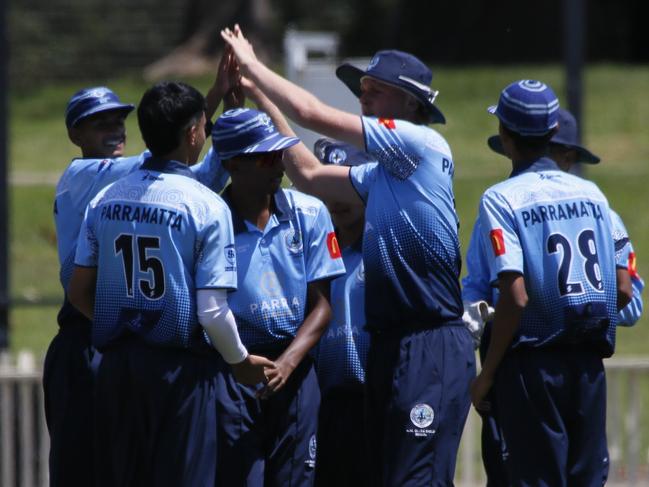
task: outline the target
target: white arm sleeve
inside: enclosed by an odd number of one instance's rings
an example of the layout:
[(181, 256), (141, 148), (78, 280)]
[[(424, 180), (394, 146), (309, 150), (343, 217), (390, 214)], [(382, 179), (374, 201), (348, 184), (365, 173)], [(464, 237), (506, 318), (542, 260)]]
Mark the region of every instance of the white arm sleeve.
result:
[(227, 291), (219, 289), (202, 289), (197, 291), (197, 314), (199, 322), (203, 326), (213, 345), (228, 364), (235, 364), (241, 362), (247, 357), (248, 353), (239, 336), (234, 316), (227, 303)]

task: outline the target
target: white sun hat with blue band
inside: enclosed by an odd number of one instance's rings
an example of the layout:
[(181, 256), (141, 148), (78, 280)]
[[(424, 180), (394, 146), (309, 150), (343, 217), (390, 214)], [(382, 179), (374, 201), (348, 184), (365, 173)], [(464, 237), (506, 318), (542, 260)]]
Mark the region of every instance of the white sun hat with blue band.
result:
[(523, 136), (543, 136), (558, 126), (558, 118), (559, 102), (555, 93), (548, 85), (536, 80), (521, 80), (510, 84), (502, 91), (497, 105), (488, 107), (488, 111), (497, 116), (502, 123), (510, 130)]
[(252, 109), (241, 108), (226, 111), (217, 119), (212, 129), (212, 142), (214, 150), (223, 161), (238, 155), (282, 151), (300, 142), (299, 138), (284, 136), (278, 132), (269, 116), (263, 112)]

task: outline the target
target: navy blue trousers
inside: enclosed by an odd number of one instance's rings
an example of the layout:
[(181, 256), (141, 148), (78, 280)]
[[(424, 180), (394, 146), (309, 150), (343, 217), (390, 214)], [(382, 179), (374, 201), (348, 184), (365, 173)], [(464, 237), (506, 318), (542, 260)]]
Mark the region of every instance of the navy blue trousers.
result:
[(369, 487), (365, 452), (364, 387), (361, 383), (357, 388), (345, 388), (333, 389), (322, 395), (319, 415), (317, 443), (317, 459), (315, 485), (319, 487)]
[(494, 386), (498, 408), (498, 422), (503, 432), (508, 452), (508, 464), (512, 486), (557, 487), (591, 487), (603, 485), (608, 475), (608, 454), (605, 432), (606, 402), (606, 386), (603, 362), (599, 353), (572, 346), (533, 349), (527, 348), (508, 353), (499, 366)]
[(234, 379), (230, 366), (220, 359), (219, 366), (217, 405), (218, 417), (217, 487), (237, 487), (241, 486), (268, 487), (307, 487), (313, 485), (315, 469), (317, 421), (320, 393), (312, 359), (307, 356), (294, 371), (283, 388), (267, 399), (258, 399), (256, 395), (258, 388), (238, 384)]
[[(506, 464), (507, 452), (505, 441), (499, 424), (497, 419), (498, 405), (493, 387), (487, 395), (485, 399), (490, 402), (490, 410), (486, 412), (480, 412), (482, 422), (481, 439), (481, 444), (482, 458), (485, 472), (487, 479), (486, 487), (510, 487), (510, 482)], [(491, 323), (486, 324), (479, 348), (481, 362), (484, 362), (491, 336)]]
[(67, 318), (50, 344), (46, 355), (43, 372), (44, 404), (46, 421), (50, 436), (49, 475), (51, 487), (85, 487), (92, 485), (93, 473), (93, 452), (92, 419), (94, 404), (94, 373), (101, 358), (100, 354), (90, 346), (90, 322), (78, 314)]
[(453, 485), (457, 451), (470, 405), (469, 386), (475, 375), (475, 355), (470, 334), (463, 326), (443, 326), (438, 328), (415, 331), (405, 335), (372, 334), (366, 374), (367, 390), (366, 405), (370, 484), (374, 487), (400, 487), (447, 486)]
[(137, 486), (176, 487), (180, 486), (213, 487), (215, 479), (216, 433), (216, 377), (217, 353), (198, 355), (186, 350), (148, 346), (133, 339), (128, 339), (106, 350), (97, 377), (97, 394), (95, 424), (96, 487), (118, 487)]

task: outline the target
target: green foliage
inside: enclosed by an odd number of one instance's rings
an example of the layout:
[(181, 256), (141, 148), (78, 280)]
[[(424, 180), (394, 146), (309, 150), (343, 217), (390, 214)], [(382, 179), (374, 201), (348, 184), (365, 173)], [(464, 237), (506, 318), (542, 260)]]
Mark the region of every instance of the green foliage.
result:
[[(610, 66), (590, 66), (585, 74), (584, 132), (586, 145), (604, 160), (600, 165), (588, 168), (584, 175), (595, 180), (607, 195), (613, 208), (621, 215), (629, 231), (638, 256), (639, 271), (645, 278), (649, 277), (649, 214), (645, 206), (649, 201), (645, 188), (649, 179), (649, 142), (644, 121), (649, 119), (649, 98), (645, 95), (649, 82), (649, 67)], [(478, 200), (485, 188), (509, 175), (509, 161), (487, 149), (486, 139), (497, 131), (496, 119), (486, 112), (486, 107), (496, 102), (501, 89), (512, 80), (527, 77), (540, 79), (551, 84), (563, 100), (564, 87), (562, 71), (556, 66), (515, 66), (491, 68), (434, 68), (434, 87), (441, 91), (437, 102), (449, 121), (447, 126), (434, 126), (449, 140), (456, 165), (455, 190), (457, 206), (461, 221), (460, 236), (465, 250), (476, 215)], [(12, 348), (26, 346), (42, 353), (56, 330), (56, 307), (47, 306), (60, 300), (54, 228), (51, 215), (54, 187), (20, 187), (11, 190), (11, 291), (14, 302), (11, 315)], [(63, 121), (65, 104), (70, 95), (83, 85), (70, 83), (51, 86), (42, 90), (11, 96), (11, 148), (10, 165), (12, 172), (38, 171), (59, 174), (79, 151), (68, 141)], [(619, 330), (618, 354), (643, 354), (649, 341), (649, 320), (646, 315), (635, 328)], [(141, 80), (126, 77), (96, 82), (109, 84), (126, 101), (137, 103), (146, 86)], [(138, 133), (135, 116), (128, 118), (128, 153), (137, 153), (144, 148)], [(204, 91), (208, 88), (211, 78), (189, 80)], [(32, 302), (38, 303), (38, 307), (26, 306)]]

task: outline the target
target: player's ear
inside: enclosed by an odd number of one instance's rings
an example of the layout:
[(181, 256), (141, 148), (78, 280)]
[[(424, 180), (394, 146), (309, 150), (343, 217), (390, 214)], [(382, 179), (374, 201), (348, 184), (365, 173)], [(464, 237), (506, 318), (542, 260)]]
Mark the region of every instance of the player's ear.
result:
[(72, 127), (68, 129), (68, 136), (70, 141), (75, 145), (79, 147), (81, 147), (82, 143), (81, 136), (79, 131), (78, 128)]

